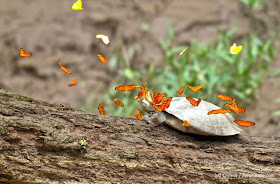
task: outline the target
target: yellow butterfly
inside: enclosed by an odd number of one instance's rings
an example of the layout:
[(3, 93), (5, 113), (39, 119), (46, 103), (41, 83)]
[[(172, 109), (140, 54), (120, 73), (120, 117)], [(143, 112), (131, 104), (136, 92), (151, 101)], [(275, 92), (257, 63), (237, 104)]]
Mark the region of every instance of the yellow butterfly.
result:
[(237, 54), (242, 50), (242, 46), (238, 46), (238, 48), (235, 43), (231, 46), (230, 51), (230, 53), (233, 54)]
[(180, 56), (181, 55), (189, 48), (187, 47), (182, 51), (180, 52)]
[(109, 43), (109, 39), (108, 36), (102, 35), (103, 34), (100, 34), (96, 35), (96, 39), (97, 38), (103, 39), (101, 40), (107, 45)]
[(82, 6), (82, 2), (83, 1), (79, 0), (73, 4), (72, 7), (73, 10), (82, 10), (83, 9)]

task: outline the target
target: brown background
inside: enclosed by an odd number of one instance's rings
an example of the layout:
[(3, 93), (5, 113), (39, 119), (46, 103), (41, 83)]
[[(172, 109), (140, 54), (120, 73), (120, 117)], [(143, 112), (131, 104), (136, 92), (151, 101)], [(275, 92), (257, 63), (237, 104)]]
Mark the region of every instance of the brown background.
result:
[[(279, 3), (275, 0), (268, 1), (266, 6), (255, 10), (251, 12), (235, 1), (229, 0), (214, 0), (210, 1), (200, 0), (193, 1), (179, 0), (170, 1), (166, 0), (151, 1), (147, 0), (127, 0), (117, 1), (107, 0), (83, 1), (83, 11), (72, 11), (71, 6), (76, 1), (56, 0), (41, 1), (29, 0), (0, 0), (0, 87), (15, 92), (42, 100), (70, 105), (74, 107), (92, 95), (91, 101), (95, 101), (101, 98), (103, 93), (107, 91), (111, 81), (118, 73), (118, 67), (110, 71), (108, 65), (100, 63), (96, 55), (101, 53), (106, 57), (110, 56), (116, 48), (120, 49), (125, 57), (128, 49), (136, 45), (140, 46), (140, 51), (131, 58), (126, 58), (134, 68), (145, 66), (145, 63), (153, 62), (159, 65), (164, 64), (162, 51), (157, 43), (158, 40), (166, 40), (168, 36), (165, 22), (169, 20), (175, 32), (175, 38), (174, 45), (184, 45), (194, 38), (204, 43), (208, 43), (217, 37), (217, 29), (229, 29), (236, 25), (238, 29), (235, 40), (245, 37), (254, 31), (259, 30), (263, 38), (267, 37), (269, 30), (278, 29)], [(280, 110), (280, 103), (276, 104), (275, 99), (280, 96), (280, 77), (268, 77), (260, 88), (260, 97), (252, 106), (249, 113), (244, 115), (244, 119), (256, 122), (256, 126), (245, 129), (244, 134), (270, 136), (280, 135), (280, 118), (270, 114), (276, 110)], [(110, 44), (107, 46), (94, 36), (101, 33), (110, 37)], [(71, 76), (63, 74), (58, 65), (58, 58), (61, 58), (62, 64), (72, 72)], [(18, 54), (21, 47), (28, 52), (32, 52), (32, 57), (22, 59)], [(280, 57), (279, 53), (271, 67), (280, 69)], [(77, 86), (70, 88), (66, 85), (76, 78), (79, 80)], [(148, 31), (141, 30), (145, 25), (149, 27)]]

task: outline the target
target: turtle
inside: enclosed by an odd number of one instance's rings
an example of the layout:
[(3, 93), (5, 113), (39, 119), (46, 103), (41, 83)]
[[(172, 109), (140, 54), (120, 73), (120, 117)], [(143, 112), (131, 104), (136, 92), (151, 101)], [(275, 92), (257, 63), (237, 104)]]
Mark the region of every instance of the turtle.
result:
[[(149, 97), (147, 96), (141, 99), (141, 105), (144, 111), (148, 113), (144, 116), (144, 120), (154, 126), (158, 125), (162, 123), (167, 125), (182, 132), (186, 133), (190, 133), (202, 135), (207, 136), (230, 136), (238, 134), (242, 131), (237, 125), (234, 121), (234, 119), (229, 113), (221, 114), (215, 114), (207, 115), (210, 110), (220, 109), (219, 107), (209, 102), (202, 100), (198, 106), (194, 106), (184, 97), (173, 97), (168, 108), (163, 111), (159, 111), (155, 110)], [(190, 122), (190, 126), (182, 126), (184, 121)], [(192, 98), (196, 100), (196, 98)]]

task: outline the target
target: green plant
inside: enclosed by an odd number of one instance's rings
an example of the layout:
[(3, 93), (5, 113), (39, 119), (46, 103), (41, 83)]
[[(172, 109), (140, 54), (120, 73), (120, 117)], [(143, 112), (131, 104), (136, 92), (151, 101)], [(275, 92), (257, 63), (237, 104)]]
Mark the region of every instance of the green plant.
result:
[[(204, 84), (207, 85), (196, 93), (187, 88), (183, 92), (182, 96), (190, 96), (198, 98), (214, 103), (221, 102), (217, 100), (217, 94), (222, 93), (236, 98), (237, 105), (242, 106), (249, 103), (258, 96), (257, 90), (263, 79), (264, 75), (270, 71), (268, 65), (273, 59), (275, 55), (273, 37), (265, 41), (260, 40), (257, 33), (251, 35), (236, 45), (243, 45), (242, 51), (237, 55), (231, 55), (228, 50), (233, 43), (232, 39), (236, 30), (235, 28), (228, 31), (219, 31), (218, 39), (207, 45), (198, 42), (194, 39), (189, 46), (189, 49), (180, 56), (179, 54), (186, 46), (173, 47), (172, 43), (174, 39), (174, 32), (170, 24), (167, 24), (169, 37), (167, 41), (160, 41), (159, 44), (163, 50), (165, 57), (160, 66), (156, 66), (152, 62), (145, 68), (133, 68), (127, 60), (120, 52), (116, 51), (111, 61), (112, 65), (116, 65), (118, 59), (121, 61), (122, 69), (118, 69), (119, 72), (117, 76), (111, 83), (107, 91), (103, 96), (102, 100), (97, 102), (92, 106), (95, 113), (99, 102), (102, 102), (107, 113), (111, 115), (126, 116), (131, 116), (140, 105), (135, 98), (139, 90), (124, 92), (114, 90), (117, 85), (140, 84), (146, 80), (150, 90), (154, 89), (158, 92), (164, 92), (169, 96), (178, 96), (176, 91), (186, 84), (194, 86)], [(115, 98), (120, 99), (126, 107), (122, 108), (112, 103)], [(127, 52), (133, 55), (142, 48), (137, 47), (133, 47)]]
[(233, 29), (227, 32), (223, 31), (219, 32), (218, 40), (214, 41), (208, 45), (203, 44), (193, 40), (189, 49), (181, 57), (177, 53), (185, 47), (172, 47), (171, 44), (174, 38), (174, 34), (170, 25), (168, 24), (169, 39), (165, 42), (159, 42), (164, 51), (167, 62), (164, 68), (165, 72), (155, 71), (156, 78), (163, 78), (157, 80), (166, 80), (165, 85), (162, 85), (162, 90), (171, 96), (176, 95), (174, 88), (177, 89), (186, 84), (191, 85), (195, 85), (206, 84), (206, 87), (196, 93), (190, 91), (186, 92), (191, 96), (196, 96), (211, 102), (217, 102), (217, 98), (216, 95), (220, 93), (230, 95), (237, 99), (238, 105), (244, 105), (249, 103), (258, 96), (257, 89), (261, 83), (265, 72), (269, 72), (268, 63), (275, 57), (275, 50), (273, 50), (273, 38), (270, 39), (264, 42), (258, 38), (257, 33), (250, 35), (250, 37), (242, 40), (243, 41), (237, 45), (243, 45), (243, 50), (237, 55), (232, 55), (229, 53), (229, 49), (233, 42), (232, 41), (236, 29)]
[(238, 0), (239, 2), (244, 4), (251, 9), (253, 9), (257, 8), (261, 6), (265, 6), (264, 5), (266, 2), (266, 0)]

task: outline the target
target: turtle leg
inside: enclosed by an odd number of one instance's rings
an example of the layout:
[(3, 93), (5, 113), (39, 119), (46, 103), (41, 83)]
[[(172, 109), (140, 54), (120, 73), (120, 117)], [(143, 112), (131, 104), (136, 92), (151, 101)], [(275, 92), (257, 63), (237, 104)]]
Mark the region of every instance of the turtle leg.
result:
[(151, 113), (144, 115), (144, 118), (143, 119), (147, 122), (148, 122), (151, 128), (153, 128), (161, 124), (165, 121), (166, 121), (166, 117), (164, 112), (153, 112), (155, 113)]

